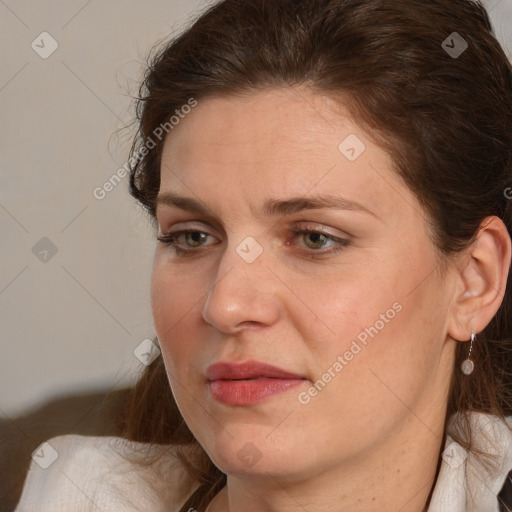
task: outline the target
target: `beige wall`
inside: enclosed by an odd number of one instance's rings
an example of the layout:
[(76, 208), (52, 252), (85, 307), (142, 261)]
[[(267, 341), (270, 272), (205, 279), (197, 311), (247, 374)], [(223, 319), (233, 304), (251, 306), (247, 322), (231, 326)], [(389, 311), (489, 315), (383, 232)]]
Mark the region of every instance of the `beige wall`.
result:
[[(0, 175), (0, 331), (2, 350), (0, 377), (0, 410), (9, 417), (47, 398), (60, 394), (122, 385), (133, 382), (142, 366), (132, 352), (143, 339), (153, 335), (148, 290), (153, 243), (148, 223), (128, 193), (126, 178), (101, 200), (94, 198), (93, 191), (111, 177), (126, 160), (131, 130), (124, 130), (117, 136), (111, 134), (132, 120), (130, 93), (135, 95), (145, 54), (155, 41), (174, 32), (195, 10), (206, 5), (206, 1), (174, 0), (145, 2), (120, 0), (38, 1), (8, 0), (0, 3), (0, 34), (2, 53), (0, 75), (1, 148)], [(56, 246), (57, 253), (43, 263), (31, 252), (35, 244), (45, 236)], [(40, 53), (53, 49), (49, 37), (35, 38), (44, 30), (58, 42), (58, 49), (44, 60), (31, 46), (32, 40)], [(38, 255), (44, 259), (44, 241)]]
[[(148, 224), (128, 194), (126, 178), (102, 200), (94, 199), (93, 190), (107, 181), (126, 160), (130, 130), (125, 130), (117, 137), (112, 134), (131, 120), (129, 93), (135, 94), (144, 55), (155, 41), (172, 33), (199, 8), (206, 6), (206, 0), (155, 0), (148, 2), (134, 0), (50, 1), (7, 0), (0, 2), (0, 35), (2, 54), (0, 75), (1, 149), (0, 174), (0, 327), (2, 350), (0, 377), (0, 412), (8, 418), (51, 397), (66, 393), (122, 386), (134, 381), (142, 366), (132, 353), (143, 339), (153, 335), (148, 290), (153, 244)], [(492, 0), (488, 2), (499, 35), (512, 55), (512, 0)], [(57, 253), (43, 263), (31, 251), (44, 236), (56, 246)], [(35, 38), (45, 30), (59, 43), (56, 51), (44, 60), (31, 46), (32, 40), (38, 53), (50, 52), (52, 41), (46, 36)], [(43, 259), (48, 242), (42, 242), (37, 254)]]

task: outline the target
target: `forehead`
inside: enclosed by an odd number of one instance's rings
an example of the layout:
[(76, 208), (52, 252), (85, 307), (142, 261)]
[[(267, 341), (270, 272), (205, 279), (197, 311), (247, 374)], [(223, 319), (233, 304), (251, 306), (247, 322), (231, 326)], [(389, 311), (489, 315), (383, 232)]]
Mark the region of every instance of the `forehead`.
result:
[[(209, 97), (199, 100), (197, 106), (167, 138), (164, 149), (164, 156), (179, 145), (179, 152), (183, 157), (191, 149), (194, 157), (200, 157), (196, 151), (198, 144), (209, 150), (209, 156), (221, 157), (235, 152), (241, 158), (260, 152), (262, 160), (267, 156), (272, 159), (283, 153), (292, 158), (297, 154), (304, 156), (300, 150), (316, 151), (320, 154), (329, 149), (333, 154), (337, 154), (340, 137), (345, 133), (359, 133), (360, 138), (367, 137), (341, 104), (324, 95), (320, 95), (307, 88), (288, 88), (273, 89), (239, 95)], [(323, 139), (325, 144), (319, 145), (319, 138)]]
[(219, 96), (199, 100), (197, 105), (167, 137), (162, 154), (161, 190), (206, 198), (225, 204), (234, 204), (240, 197), (249, 202), (264, 201), (269, 197), (300, 196), (325, 193), (339, 193), (351, 200), (376, 206), (383, 214), (396, 208), (396, 198), (390, 197), (390, 188), (405, 188), (399, 192), (413, 202), (412, 196), (392, 170), (392, 162), (388, 154), (373, 142), (339, 102), (304, 88), (285, 88), (254, 93), (243, 96)]

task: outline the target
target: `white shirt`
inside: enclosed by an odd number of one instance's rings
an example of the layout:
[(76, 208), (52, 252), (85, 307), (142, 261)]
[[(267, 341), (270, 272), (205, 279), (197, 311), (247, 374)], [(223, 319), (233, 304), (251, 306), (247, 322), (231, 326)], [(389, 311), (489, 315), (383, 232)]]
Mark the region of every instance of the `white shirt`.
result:
[[(198, 485), (188, 475), (176, 456), (175, 449), (164, 446), (150, 448), (149, 444), (130, 442), (113, 436), (103, 437), (72, 435), (53, 437), (34, 451), (20, 501), (14, 512), (112, 512), (116, 511), (131, 512), (146, 510), (157, 512), (178, 512), (182, 505)], [(499, 512), (497, 496), (503, 486), (508, 473), (512, 470), (512, 432), (496, 417), (472, 412), (471, 421), (475, 442), (478, 447), (498, 456), (496, 472), (489, 474), (474, 455), (452, 440), (449, 428), (439, 474), (434, 489), (428, 512)], [(148, 454), (163, 453), (158, 463), (143, 467), (125, 460), (123, 454), (132, 454), (134, 449), (143, 457)], [(512, 416), (506, 420), (512, 427)]]

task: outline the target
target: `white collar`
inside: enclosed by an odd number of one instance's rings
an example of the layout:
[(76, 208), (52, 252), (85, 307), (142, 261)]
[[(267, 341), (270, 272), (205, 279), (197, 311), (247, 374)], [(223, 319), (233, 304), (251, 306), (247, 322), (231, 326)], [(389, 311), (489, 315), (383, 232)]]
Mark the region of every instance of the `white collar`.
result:
[[(499, 508), (497, 496), (501, 490), (509, 473), (512, 469), (512, 431), (497, 417), (481, 413), (472, 413), (468, 416), (473, 437), (474, 447), (496, 456), (496, 467), (494, 471), (488, 471), (478, 456), (465, 450), (462, 446), (454, 441), (450, 434), (459, 428), (459, 414), (454, 415), (450, 420), (439, 474), (436, 482), (428, 512), (499, 512)], [(512, 427), (512, 416), (507, 419), (507, 423)]]
[[(177, 511), (183, 502), (179, 496), (185, 491), (189, 494), (198, 486), (188, 475), (176, 456), (175, 451), (165, 446), (158, 447), (164, 452), (159, 464), (143, 467), (132, 464), (119, 454), (133, 455), (133, 449), (144, 456), (150, 444), (129, 442), (117, 437), (66, 435), (53, 438), (33, 451), (39, 455), (46, 449), (46, 456), (59, 455), (48, 468), (41, 468), (33, 456), (20, 501), (14, 512), (51, 512), (75, 510), (87, 511), (91, 510), (135, 512), (140, 510)], [(500, 512), (497, 497), (508, 474), (512, 469), (512, 432), (496, 417), (480, 413), (471, 413), (469, 417), (475, 447), (497, 456), (497, 468), (492, 474), (488, 473), (477, 457), (455, 442), (450, 435), (457, 426), (458, 415), (452, 416), (449, 426), (439, 474), (437, 478), (428, 512)], [(175, 482), (164, 481), (162, 475), (174, 475)], [(512, 426), (512, 416), (506, 420)]]

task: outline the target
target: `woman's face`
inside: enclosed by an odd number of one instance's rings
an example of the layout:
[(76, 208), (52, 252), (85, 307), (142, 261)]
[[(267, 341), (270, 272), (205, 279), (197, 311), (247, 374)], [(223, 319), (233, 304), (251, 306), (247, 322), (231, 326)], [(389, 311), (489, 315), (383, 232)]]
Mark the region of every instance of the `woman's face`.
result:
[(412, 429), (416, 438), (442, 427), (455, 345), (447, 336), (451, 279), (441, 279), (435, 249), (429, 236), (426, 218), (417, 200), (392, 169), (392, 161), (335, 102), (309, 90), (292, 88), (255, 93), (246, 97), (217, 97), (202, 100), (171, 132), (164, 146), (157, 217), (160, 235), (192, 230), (174, 239), (177, 249), (160, 241), (156, 249), (152, 279), (152, 306), (155, 326), (173, 393), (189, 428), (221, 470), (236, 475), (268, 473), (300, 478), (344, 464), (358, 463), (399, 437), (401, 447)]

